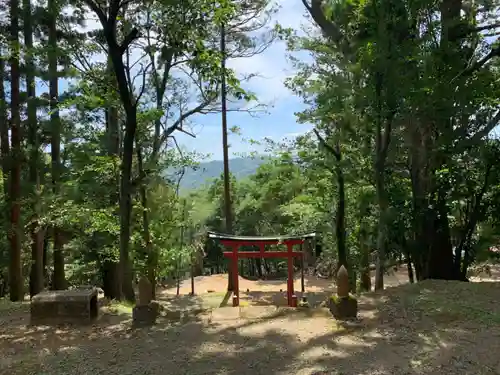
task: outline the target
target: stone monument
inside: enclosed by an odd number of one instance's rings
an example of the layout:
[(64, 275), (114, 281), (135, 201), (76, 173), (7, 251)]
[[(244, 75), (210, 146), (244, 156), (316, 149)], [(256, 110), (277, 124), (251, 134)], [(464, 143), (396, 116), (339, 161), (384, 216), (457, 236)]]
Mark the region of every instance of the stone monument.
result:
[(136, 305), (133, 309), (133, 325), (137, 327), (140, 326), (147, 326), (155, 324), (157, 316), (159, 315), (160, 306), (157, 302), (152, 300), (152, 286), (150, 282), (145, 276), (140, 278), (138, 285), (138, 300)]
[(328, 301), (328, 305), (331, 312), (335, 319), (340, 320), (355, 319), (357, 316), (357, 302), (356, 298), (349, 294), (350, 287), (349, 286), (349, 276), (347, 270), (343, 264), (339, 270), (337, 276), (337, 294), (330, 297)]

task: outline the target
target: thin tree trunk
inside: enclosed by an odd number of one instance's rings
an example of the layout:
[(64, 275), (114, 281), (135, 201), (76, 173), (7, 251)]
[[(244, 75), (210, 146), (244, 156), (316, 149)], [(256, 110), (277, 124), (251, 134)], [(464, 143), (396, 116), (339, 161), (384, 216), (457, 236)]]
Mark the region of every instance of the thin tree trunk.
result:
[(43, 250), (43, 232), (39, 226), (38, 220), (39, 214), (39, 204), (40, 184), (38, 164), (39, 160), (39, 143), (37, 131), (37, 127), (35, 81), (35, 68), (33, 58), (33, 39), (32, 16), (31, 0), (23, 0), (24, 20), (24, 32), (25, 46), (27, 50), (25, 57), (26, 71), (27, 111), (27, 125), (29, 133), (29, 137), (28, 142), (30, 146), (29, 165), (29, 179), (33, 189), (31, 198), (32, 222), (30, 230), (32, 243), (31, 248), (30, 294), (31, 297), (41, 292), (44, 287)]
[[(227, 125), (226, 80), (225, 68), (226, 58), (225, 28), (224, 24), (221, 28), (220, 44), (220, 48), (222, 56), (221, 63), (221, 70), (222, 74), (221, 81), (221, 98), (222, 132), (222, 136), (224, 176), (224, 212), (226, 228), (226, 233), (232, 234), (233, 230), (232, 225), (232, 207), (230, 185), (230, 173), (229, 166)], [(228, 268), (228, 278), (227, 291), (234, 291), (232, 268), (230, 265)]]
[[(58, 69), (57, 24), (57, 15), (59, 12), (56, 0), (49, 0), (48, 5), (50, 21), (49, 22), (49, 60), (49, 91), (50, 101), (51, 143), (52, 175), (52, 189), (55, 197), (57, 198), (59, 191), (61, 169), (60, 160), (60, 151), (61, 135), (60, 118), (58, 106)], [(62, 240), (59, 228), (53, 226), (53, 264), (54, 268), (53, 281), (53, 289), (57, 290), (61, 290), (66, 288), (64, 257)]]
[(21, 217), (20, 195), (21, 189), (21, 162), (22, 158), (21, 147), (20, 92), (19, 40), (19, 0), (10, 0), (10, 37), (11, 53), (10, 57), (11, 77), (11, 144), (12, 142), (10, 163), (11, 167), (10, 176), (10, 189), (9, 193), (10, 213), (10, 222), (11, 226), (8, 231), (8, 235), (10, 246), (9, 281), (10, 283), (10, 301), (20, 301), (24, 299), (21, 254), (21, 232), (22, 230), (20, 221)]
[(411, 256), (409, 252), (408, 251), (406, 255), (407, 257), (407, 268), (409, 280), (409, 281), (412, 285), (414, 282), (414, 277), (412, 263)]

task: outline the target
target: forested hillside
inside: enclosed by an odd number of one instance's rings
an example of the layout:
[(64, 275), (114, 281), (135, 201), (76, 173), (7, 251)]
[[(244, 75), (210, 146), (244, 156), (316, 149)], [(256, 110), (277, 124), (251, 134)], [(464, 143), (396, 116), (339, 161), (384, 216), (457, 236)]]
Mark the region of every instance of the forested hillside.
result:
[[(219, 178), (223, 172), (223, 161), (219, 160), (214, 160), (210, 161), (197, 163), (193, 168), (186, 168), (184, 174), (180, 180), (180, 189), (184, 192), (203, 187), (214, 179)], [(254, 174), (259, 166), (265, 162), (268, 158), (263, 156), (257, 156), (253, 157), (243, 157), (230, 159), (230, 172), (239, 180)], [(174, 180), (179, 173), (179, 169), (171, 171), (166, 171), (166, 177)]]
[[(384, 269), (390, 259), (405, 259), (412, 279), (466, 280), (470, 266), (490, 257), (489, 249), (500, 242), (500, 142), (489, 135), (500, 121), (499, 7), (497, 2), (379, 0), (323, 2), (316, 0), (302, 2), (311, 22), (307, 34), (299, 26), (286, 28), (269, 21), (276, 6), (267, 1), (140, 0), (0, 0), (1, 19), (0, 100), (1, 198), (2, 209), (0, 247), (1, 294), (16, 302), (45, 288), (62, 289), (81, 284), (101, 285), (108, 298), (135, 300), (133, 280), (142, 275), (155, 284), (159, 278), (176, 276), (193, 266), (198, 274), (207, 266), (226, 271), (220, 247), (206, 240), (207, 230), (226, 232), (223, 185), (220, 178), (206, 187), (181, 195), (178, 173), (165, 179), (165, 171), (189, 169), (199, 163), (195, 149), (182, 152), (176, 138), (180, 133), (191, 137), (190, 120), (203, 121), (204, 114), (222, 112), (221, 91), (228, 97), (228, 111), (251, 113), (258, 98), (243, 84), (247, 78), (226, 67), (226, 60), (253, 57), (278, 40), (285, 41), (296, 73), (285, 82), (292, 93), (303, 100), (305, 110), (295, 114), (298, 121), (314, 125), (313, 130), (288, 143), (269, 145), (272, 157), (256, 168), (245, 159), (233, 160), (230, 191), (234, 233), (248, 235), (297, 234), (314, 231), (323, 250), (318, 265), (332, 272), (344, 264), (365, 290), (369, 288), (369, 257), (374, 255), (377, 266), (375, 289), (384, 288)], [(199, 186), (192, 176), (220, 177), (219, 162), (211, 162), (181, 178), (182, 188)], [(294, 52), (311, 57), (302, 62)], [(221, 53), (221, 39), (227, 46)]]

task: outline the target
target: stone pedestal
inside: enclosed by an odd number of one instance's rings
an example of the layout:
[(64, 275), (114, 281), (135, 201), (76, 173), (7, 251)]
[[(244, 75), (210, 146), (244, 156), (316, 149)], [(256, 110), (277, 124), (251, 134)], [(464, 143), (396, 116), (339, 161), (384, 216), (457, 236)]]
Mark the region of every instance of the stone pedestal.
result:
[(82, 288), (71, 290), (49, 291), (42, 292), (32, 297), (30, 308), (30, 324), (34, 325), (43, 324), (91, 324), (98, 316), (98, 292), (96, 288)]
[(354, 319), (357, 317), (358, 305), (356, 298), (350, 296), (344, 297), (333, 296), (329, 298), (328, 303), (330, 311), (336, 320), (341, 320)]
[(133, 326), (137, 327), (148, 326), (154, 325), (159, 314), (160, 309), (160, 305), (155, 301), (151, 301), (148, 305), (138, 305), (134, 307), (132, 312), (133, 320)]

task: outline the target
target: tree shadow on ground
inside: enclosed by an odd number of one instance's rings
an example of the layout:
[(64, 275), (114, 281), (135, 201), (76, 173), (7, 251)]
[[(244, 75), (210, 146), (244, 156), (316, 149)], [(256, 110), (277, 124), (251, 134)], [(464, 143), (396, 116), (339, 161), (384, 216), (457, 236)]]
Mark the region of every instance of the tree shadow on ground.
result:
[(500, 363), (497, 353), (500, 348), (500, 328), (495, 318), (497, 313), (493, 304), (487, 301), (499, 301), (500, 286), (468, 286), (474, 283), (423, 283), (419, 287), (413, 286), (393, 287), (389, 292), (368, 294), (360, 303), (362, 322), (355, 325), (337, 325), (330, 316), (289, 309), (274, 312), (260, 319), (216, 321), (207, 315), (185, 324), (175, 324), (161, 319), (156, 327), (132, 331), (126, 324), (113, 334), (97, 334), (97, 338), (83, 338), (78, 342), (65, 341), (66, 345), (23, 363), (15, 361), (7, 369), (9, 374), (41, 374), (40, 370), (52, 375), (63, 374), (165, 374), (174, 375), (223, 374), (227, 375), (256, 374), (409, 374), (474, 374), (481, 375), (498, 374)]
[[(240, 291), (240, 300), (242, 305), (263, 306), (287, 306), (288, 303), (286, 291), (280, 292), (276, 292), (250, 291), (246, 292)], [(308, 302), (311, 308), (320, 307), (327, 299), (332, 294), (327, 292), (310, 292), (306, 293), (298, 292), (294, 293), (299, 301), (302, 299), (302, 296), (306, 296)]]

